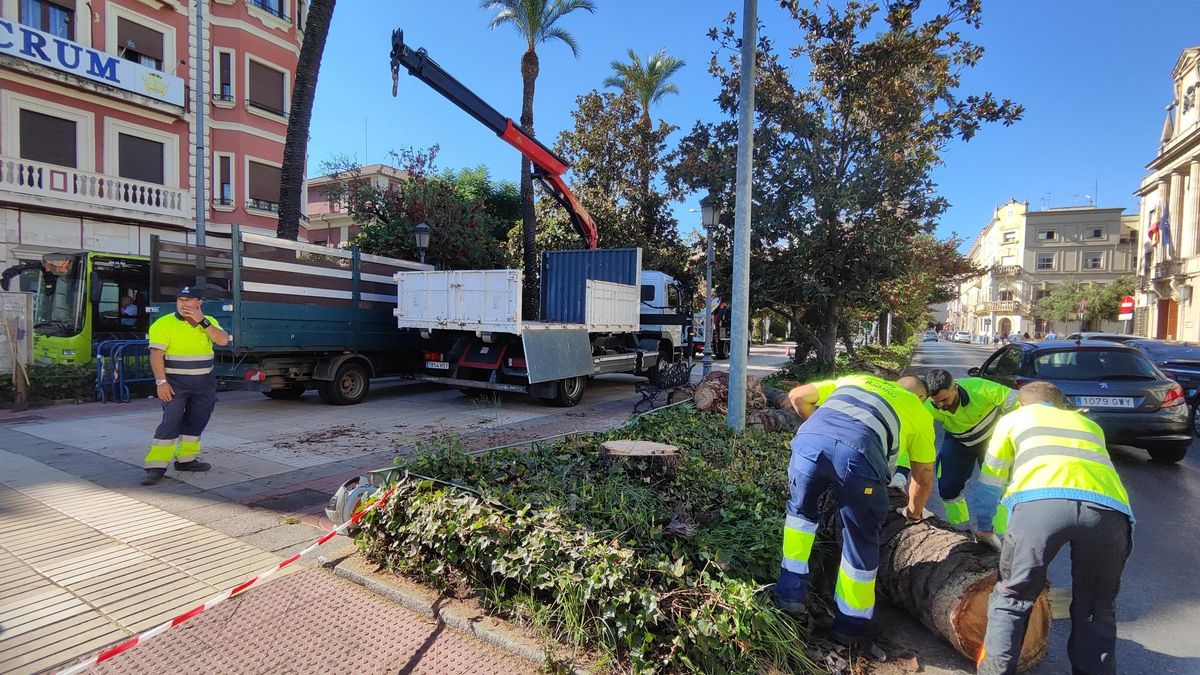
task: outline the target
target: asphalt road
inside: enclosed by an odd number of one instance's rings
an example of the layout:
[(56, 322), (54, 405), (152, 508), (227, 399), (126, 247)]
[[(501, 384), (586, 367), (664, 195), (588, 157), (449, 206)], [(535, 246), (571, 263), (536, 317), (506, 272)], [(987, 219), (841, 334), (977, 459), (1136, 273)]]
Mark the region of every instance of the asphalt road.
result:
[[(1200, 578), (1200, 545), (1195, 524), (1200, 522), (1200, 443), (1194, 442), (1187, 456), (1177, 465), (1163, 466), (1149, 463), (1147, 454), (1141, 449), (1119, 446), (1109, 448), (1127, 489), (1136, 519), (1134, 551), (1127, 564), (1117, 605), (1119, 642), (1117, 668), (1120, 673), (1200, 673)], [(919, 374), (935, 367), (944, 367), (956, 376), (965, 376), (967, 368), (980, 365), (993, 351), (992, 347), (942, 342), (921, 344), (914, 357), (910, 370)], [(1031, 672), (1039, 674), (1071, 672), (1065, 649), (1070, 622), (1057, 619), (1053, 624), (1049, 656)], [(1070, 589), (1070, 552), (1063, 550), (1050, 568), (1051, 586), (1056, 589)]]

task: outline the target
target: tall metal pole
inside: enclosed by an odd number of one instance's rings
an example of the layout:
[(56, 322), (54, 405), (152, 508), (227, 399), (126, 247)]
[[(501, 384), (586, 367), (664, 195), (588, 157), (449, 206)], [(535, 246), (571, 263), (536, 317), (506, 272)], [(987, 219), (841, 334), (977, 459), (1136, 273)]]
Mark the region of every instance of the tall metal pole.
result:
[(733, 294), (731, 305), (732, 324), (727, 424), (737, 432), (745, 428), (749, 319), (749, 255), (752, 193), (752, 166), (754, 103), (754, 84), (756, 68), (757, 0), (744, 0), (739, 109), (739, 123), (736, 180), (734, 245), (732, 270)]
[[(206, 188), (205, 105), (205, 50), (203, 34), (203, 13), (205, 0), (195, 0), (195, 52), (194, 57), (196, 77), (192, 87), (195, 93), (195, 130), (196, 138), (194, 163), (195, 185), (195, 242), (198, 247), (204, 247), (206, 243), (205, 221), (206, 215)], [(199, 256), (197, 262), (197, 273), (196, 286), (202, 290), (206, 287), (206, 262), (203, 256)]]
[(711, 227), (705, 222), (706, 236), (706, 296), (704, 316), (704, 336), (705, 342), (702, 366), (702, 376), (706, 377), (710, 374), (713, 362), (712, 343), (715, 336), (715, 330), (713, 329), (712, 312), (713, 295), (712, 290), (712, 270), (714, 262), (714, 251)]

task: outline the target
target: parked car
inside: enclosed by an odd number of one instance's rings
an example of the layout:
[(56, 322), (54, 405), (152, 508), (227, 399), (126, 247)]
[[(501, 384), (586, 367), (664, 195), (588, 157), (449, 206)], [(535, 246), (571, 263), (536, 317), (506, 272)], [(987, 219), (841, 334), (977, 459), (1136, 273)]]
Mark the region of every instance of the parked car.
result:
[(1124, 343), (1131, 340), (1142, 339), (1141, 336), (1115, 333), (1093, 332), (1078, 332), (1067, 335), (1064, 340), (1070, 341), (1094, 341), (1099, 340), (1120, 343)]
[(953, 337), (953, 342), (958, 343), (971, 343), (971, 334), (967, 331), (957, 331)]
[(970, 368), (969, 375), (979, 376), (1017, 388), (1035, 380), (1050, 381), (1059, 387), (1071, 403), (1080, 408), (1103, 429), (1108, 442), (1143, 447), (1158, 462), (1178, 462), (1184, 457), (1192, 441), (1191, 420), (1183, 388), (1164, 373), (1142, 352), (1132, 347), (1101, 341), (1054, 341), (1033, 343), (1014, 343), (997, 350), (980, 368)]
[(1181, 385), (1190, 408), (1192, 422), (1191, 427), (1196, 434), (1200, 436), (1200, 428), (1197, 428), (1197, 410), (1200, 406), (1200, 346), (1182, 342), (1174, 342), (1150, 339), (1136, 339), (1124, 343), (1141, 351), (1148, 356), (1163, 373)]
[(937, 333), (933, 331), (926, 331), (922, 339), (922, 342), (938, 342), (939, 338)]

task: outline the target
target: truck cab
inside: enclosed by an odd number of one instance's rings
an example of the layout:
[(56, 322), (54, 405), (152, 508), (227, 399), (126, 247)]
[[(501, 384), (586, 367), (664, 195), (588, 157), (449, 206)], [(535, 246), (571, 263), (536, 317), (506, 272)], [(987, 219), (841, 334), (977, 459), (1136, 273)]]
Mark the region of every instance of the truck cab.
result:
[(659, 271), (643, 270), (641, 277), (641, 295), (639, 339), (644, 349), (648, 349), (651, 344), (657, 345), (661, 362), (673, 362), (681, 356), (686, 346), (685, 338), (688, 333), (687, 319), (690, 314), (690, 309), (681, 284), (669, 275)]

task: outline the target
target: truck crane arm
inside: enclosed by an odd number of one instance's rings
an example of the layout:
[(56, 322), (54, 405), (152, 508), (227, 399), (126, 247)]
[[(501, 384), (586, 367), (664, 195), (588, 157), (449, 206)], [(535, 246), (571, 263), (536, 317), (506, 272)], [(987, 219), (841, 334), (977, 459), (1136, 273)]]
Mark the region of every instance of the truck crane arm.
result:
[(596, 225), (586, 210), (571, 191), (561, 176), (570, 168), (565, 161), (510, 119), (503, 115), (447, 72), (428, 56), (425, 49), (413, 49), (404, 42), (403, 31), (397, 28), (392, 35), (391, 68), (393, 82), (392, 95), (397, 95), (400, 66), (441, 94), (515, 148), (531, 161), (535, 168), (532, 173), (569, 214), (573, 225), (589, 249), (597, 249), (598, 233)]

